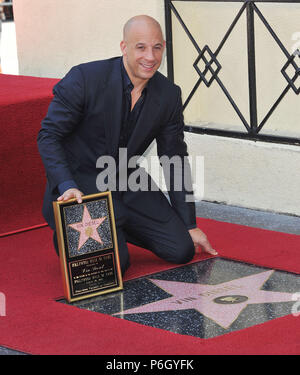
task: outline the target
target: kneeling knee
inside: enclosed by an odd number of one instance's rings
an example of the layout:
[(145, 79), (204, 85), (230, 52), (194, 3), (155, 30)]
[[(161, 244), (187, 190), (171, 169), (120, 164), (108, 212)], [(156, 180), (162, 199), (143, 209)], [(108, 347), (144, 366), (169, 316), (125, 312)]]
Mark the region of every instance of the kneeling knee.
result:
[(189, 243), (188, 241), (188, 243), (181, 245), (177, 250), (175, 258), (175, 263), (182, 264), (184, 264), (190, 262), (193, 258), (195, 254), (195, 248), (193, 243)]

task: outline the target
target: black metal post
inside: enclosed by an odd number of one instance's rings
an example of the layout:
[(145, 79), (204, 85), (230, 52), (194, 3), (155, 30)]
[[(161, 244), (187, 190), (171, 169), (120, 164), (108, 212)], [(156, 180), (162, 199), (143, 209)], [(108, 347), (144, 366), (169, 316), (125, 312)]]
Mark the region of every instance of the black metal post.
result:
[(173, 52), (172, 31), (172, 21), (171, 8), (170, 6), (171, 0), (165, 0), (164, 5), (165, 3), (165, 20), (166, 40), (166, 48), (167, 68), (167, 75), (169, 79), (173, 82), (174, 82), (174, 75), (173, 56)]
[(255, 56), (255, 45), (254, 22), (254, 17), (253, 6), (251, 2), (248, 2), (246, 10), (247, 12), (247, 32), (248, 54), (248, 69), (249, 91), (249, 103), (250, 119), (251, 133), (256, 135), (257, 131), (257, 111), (256, 88), (256, 79)]

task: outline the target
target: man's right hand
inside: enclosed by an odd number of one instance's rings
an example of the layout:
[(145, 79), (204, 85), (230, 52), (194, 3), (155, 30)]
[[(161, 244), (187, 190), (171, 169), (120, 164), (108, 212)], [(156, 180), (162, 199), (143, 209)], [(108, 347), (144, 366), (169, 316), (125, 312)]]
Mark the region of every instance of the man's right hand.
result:
[(76, 198), (78, 203), (82, 203), (82, 198), (80, 197), (84, 194), (82, 192), (75, 188), (71, 188), (71, 189), (66, 190), (62, 195), (57, 198), (57, 201), (66, 201), (73, 198)]

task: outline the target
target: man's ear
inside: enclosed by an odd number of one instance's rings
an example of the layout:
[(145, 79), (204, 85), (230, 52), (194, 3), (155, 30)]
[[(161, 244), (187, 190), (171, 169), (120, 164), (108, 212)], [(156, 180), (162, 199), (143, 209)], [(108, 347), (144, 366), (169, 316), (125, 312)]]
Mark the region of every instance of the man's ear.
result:
[(126, 43), (123, 39), (120, 43), (120, 48), (123, 55), (127, 54), (126, 53), (126, 46), (127, 48)]

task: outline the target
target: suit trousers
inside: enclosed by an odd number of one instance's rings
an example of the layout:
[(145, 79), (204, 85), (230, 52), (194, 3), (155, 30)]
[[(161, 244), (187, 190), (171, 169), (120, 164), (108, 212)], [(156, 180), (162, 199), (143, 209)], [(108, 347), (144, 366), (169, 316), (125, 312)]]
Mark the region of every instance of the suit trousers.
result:
[[(187, 263), (193, 259), (195, 252), (194, 244), (186, 226), (169, 203), (167, 207), (170, 211), (169, 220), (163, 222), (154, 218), (144, 215), (132, 209), (126, 207), (121, 201), (113, 199), (114, 205), (123, 208), (116, 211), (123, 213), (116, 215), (116, 227), (119, 255), (122, 274), (123, 276), (130, 265), (130, 258), (127, 243), (130, 243), (152, 252), (157, 256), (170, 263), (181, 264)], [(59, 255), (56, 233), (54, 230), (53, 240), (55, 249)], [(157, 214), (159, 217), (160, 208), (158, 205), (157, 210)], [(153, 205), (158, 204), (154, 198)]]

